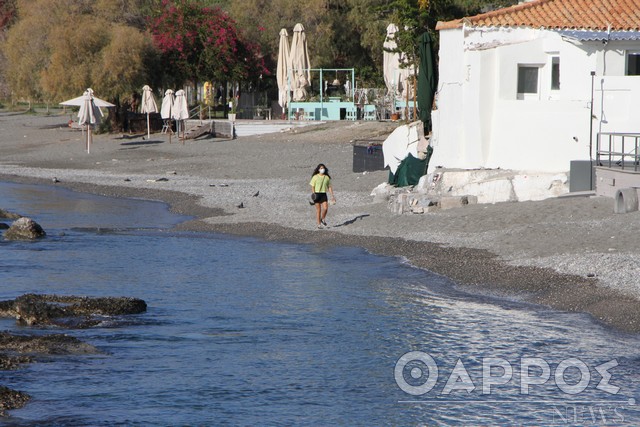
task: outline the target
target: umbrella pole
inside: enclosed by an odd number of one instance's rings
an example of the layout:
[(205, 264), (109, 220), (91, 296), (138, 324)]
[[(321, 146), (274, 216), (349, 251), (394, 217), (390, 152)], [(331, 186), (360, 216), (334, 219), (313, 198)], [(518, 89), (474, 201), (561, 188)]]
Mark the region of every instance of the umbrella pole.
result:
[(149, 114), (147, 111), (147, 123), (148, 135), (147, 140), (151, 139), (150, 138), (150, 125), (149, 118)]
[(91, 125), (88, 125), (87, 128), (87, 153), (90, 154), (91, 135)]

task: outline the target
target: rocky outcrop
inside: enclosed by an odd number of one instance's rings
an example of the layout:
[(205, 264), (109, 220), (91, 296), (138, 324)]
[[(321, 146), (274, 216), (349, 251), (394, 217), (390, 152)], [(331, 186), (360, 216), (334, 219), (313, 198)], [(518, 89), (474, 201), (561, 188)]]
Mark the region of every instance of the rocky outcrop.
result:
[[(126, 297), (109, 297), (91, 298), (87, 297), (31, 294), (25, 294), (13, 300), (0, 301), (0, 317), (14, 317), (19, 323), (27, 325), (54, 325), (66, 327), (87, 327), (99, 325), (104, 316), (118, 316), (145, 312), (147, 307), (144, 300)], [(22, 364), (31, 362), (40, 355), (65, 355), (96, 354), (100, 351), (95, 347), (66, 334), (34, 335), (22, 335), (0, 332), (0, 370), (16, 369)], [(6, 411), (24, 406), (31, 399), (28, 394), (0, 386), (0, 416), (6, 416)]]
[(26, 217), (22, 217), (14, 221), (7, 231), (5, 232), (4, 237), (7, 240), (34, 240), (46, 236), (45, 232), (40, 225), (31, 219)]
[(105, 297), (93, 298), (78, 296), (45, 295), (37, 294), (25, 294), (13, 300), (0, 301), (0, 317), (14, 317), (18, 323), (28, 325), (53, 325), (71, 328), (83, 328), (95, 326), (102, 322), (104, 316), (117, 316), (142, 313), (146, 311), (147, 306), (144, 300), (127, 297)]
[(0, 230), (5, 230), (9, 228), (9, 225), (5, 223), (0, 222)]
[[(0, 370), (16, 369), (19, 365), (32, 362), (34, 356), (43, 355), (62, 355), (95, 354), (99, 353), (98, 349), (73, 337), (62, 334), (40, 335), (19, 335), (6, 332), (0, 332)], [(31, 398), (28, 394), (0, 386), (0, 416), (6, 416), (6, 411), (23, 407)]]
[(0, 386), (0, 416), (5, 416), (7, 410), (16, 409), (23, 407), (30, 399), (30, 396), (26, 393), (10, 389), (4, 386)]
[[(0, 349), (10, 356), (17, 354), (24, 355), (67, 355), (90, 354), (99, 354), (97, 348), (89, 344), (85, 343), (74, 337), (64, 334), (32, 335), (24, 335), (14, 334), (7, 332), (0, 332)], [(23, 363), (30, 361), (24, 359)]]
[(22, 215), (21, 215), (7, 211), (1, 208), (0, 209), (0, 219), (9, 219), (14, 220), (18, 219), (22, 217)]

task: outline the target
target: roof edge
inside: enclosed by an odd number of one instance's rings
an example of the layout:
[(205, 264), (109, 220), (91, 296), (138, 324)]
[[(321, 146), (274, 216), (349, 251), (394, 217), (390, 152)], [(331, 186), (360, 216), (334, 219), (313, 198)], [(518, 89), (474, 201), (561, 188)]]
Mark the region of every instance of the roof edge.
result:
[(512, 6), (495, 10), (472, 16), (445, 22), (438, 22), (436, 26), (436, 30), (447, 29), (461, 28), (464, 22), (468, 25), (473, 25), (473, 20), (480, 20), (518, 11), (523, 10), (540, 5), (541, 4), (549, 2), (554, 0), (535, 0), (524, 3), (517, 4)]

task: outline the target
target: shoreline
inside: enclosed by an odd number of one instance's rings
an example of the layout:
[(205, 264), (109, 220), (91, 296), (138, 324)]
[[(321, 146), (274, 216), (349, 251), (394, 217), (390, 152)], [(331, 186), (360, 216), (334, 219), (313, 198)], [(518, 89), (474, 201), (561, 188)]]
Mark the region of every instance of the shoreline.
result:
[[(213, 224), (206, 222), (206, 218), (226, 215), (221, 209), (204, 207), (198, 203), (200, 198), (188, 194), (164, 190), (135, 189), (120, 187), (110, 187), (77, 182), (57, 185), (76, 191), (111, 197), (130, 198), (158, 201), (166, 204), (172, 212), (195, 217), (174, 227), (178, 231), (205, 232), (221, 233), (235, 236), (260, 238), (268, 241), (319, 245), (360, 247), (373, 254), (394, 257), (402, 257), (411, 265), (449, 278), (462, 290), (472, 295), (502, 298), (540, 305), (567, 312), (580, 312), (588, 314), (598, 323), (626, 333), (640, 333), (640, 314), (637, 310), (638, 300), (616, 291), (599, 286), (596, 279), (556, 272), (549, 268), (510, 265), (488, 250), (460, 247), (448, 247), (437, 243), (376, 236), (351, 236), (327, 231), (313, 232), (266, 223), (237, 223)], [(52, 185), (44, 179), (0, 174), (0, 179), (7, 182), (44, 185)]]
[[(96, 135), (91, 155), (82, 152), (81, 132), (54, 125), (65, 117), (12, 116), (0, 118), (0, 127), (19, 120), (25, 123), (0, 137), (0, 146), (7, 155), (0, 163), (0, 179), (12, 182), (53, 185), (51, 178), (55, 175), (60, 185), (74, 190), (108, 196), (157, 200), (168, 204), (173, 212), (196, 217), (175, 227), (179, 230), (223, 233), (293, 243), (360, 247), (374, 254), (403, 257), (412, 265), (448, 277), (468, 293), (520, 300), (565, 311), (587, 313), (600, 323), (624, 332), (640, 333), (640, 287), (636, 279), (640, 266), (640, 246), (629, 231), (640, 225), (640, 213), (613, 215), (612, 201), (600, 199), (549, 199), (544, 201), (478, 205), (420, 215), (394, 215), (383, 202), (374, 203), (368, 193), (386, 178), (386, 171), (358, 174), (351, 172), (351, 145), (355, 139), (384, 139), (390, 128), (388, 124), (341, 123), (311, 126), (307, 130), (240, 138), (232, 141), (201, 140), (170, 144), (157, 133), (149, 142), (135, 136)], [(306, 201), (309, 173), (318, 162), (327, 163), (334, 179), (338, 204), (329, 211), (330, 230), (314, 230), (312, 214)], [(168, 177), (166, 182), (157, 182), (160, 177)], [(243, 201), (245, 209), (235, 207)]]

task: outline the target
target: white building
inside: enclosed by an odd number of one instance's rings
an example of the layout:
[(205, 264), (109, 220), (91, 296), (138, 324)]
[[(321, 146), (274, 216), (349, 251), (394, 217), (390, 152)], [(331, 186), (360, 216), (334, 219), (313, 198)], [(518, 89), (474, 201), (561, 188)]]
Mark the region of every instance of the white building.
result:
[(588, 160), (594, 156), (598, 132), (640, 133), (640, 0), (534, 0), (522, 4), (459, 20), (439, 23), (436, 27), (440, 34), (439, 71), (440, 78), (431, 144), (434, 149), (429, 172), (435, 167), (474, 169), (481, 168), (495, 168), (544, 173), (567, 173), (572, 160)]

